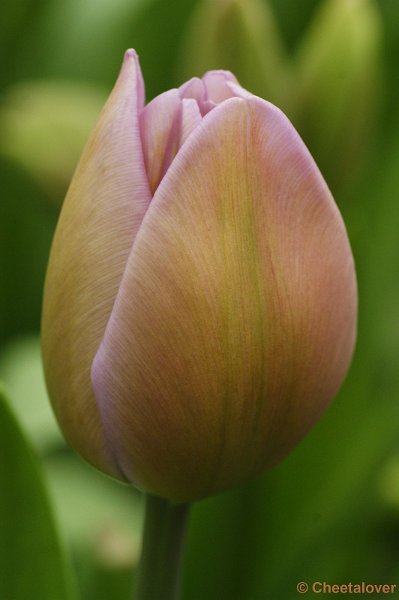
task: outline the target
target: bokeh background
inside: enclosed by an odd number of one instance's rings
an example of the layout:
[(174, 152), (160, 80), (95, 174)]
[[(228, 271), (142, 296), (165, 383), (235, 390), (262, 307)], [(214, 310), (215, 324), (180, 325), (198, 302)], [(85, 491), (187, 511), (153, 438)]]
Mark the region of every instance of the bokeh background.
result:
[(399, 61), (399, 4), (395, 0), (118, 0), (3, 0), (0, 9), (0, 375), (8, 400), (0, 412), (0, 599), (105, 600), (131, 597), (132, 580), (140, 549), (143, 504), (140, 494), (95, 472), (67, 448), (49, 409), (41, 369), (39, 337), (42, 289), (50, 244), (62, 202), (85, 139), (116, 78), (125, 49), (134, 46), (139, 53), (146, 83), (147, 99), (209, 68), (230, 68), (248, 89), (278, 104), (290, 116), (320, 165), (346, 221), (357, 265), (360, 298), (359, 339), (352, 367), (339, 396), (316, 428), (286, 461), (252, 484), (197, 504), (192, 510), (184, 569), (183, 600), (292, 600), (299, 597), (295, 587), (299, 581), (399, 583)]

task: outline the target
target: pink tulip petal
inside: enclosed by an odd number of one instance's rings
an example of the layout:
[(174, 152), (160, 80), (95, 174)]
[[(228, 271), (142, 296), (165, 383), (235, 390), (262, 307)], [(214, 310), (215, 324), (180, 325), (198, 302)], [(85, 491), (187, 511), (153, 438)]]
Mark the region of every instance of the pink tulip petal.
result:
[(144, 88), (138, 60), (134, 51), (128, 51), (118, 80), (82, 156), (63, 207), (52, 249), (45, 290), (43, 322), (43, 353), (48, 386), (56, 413), (70, 442), (86, 459), (107, 472), (118, 475), (119, 471), (104, 437), (103, 428), (90, 380), (91, 363), (104, 333), (132, 244), (151, 199), (142, 153), (138, 116), (144, 101)]
[(226, 83), (227, 87), (231, 90), (232, 96), (238, 97), (246, 99), (247, 98), (255, 96), (237, 83), (232, 82), (228, 82)]
[(218, 103), (234, 96), (235, 94), (231, 90), (228, 83), (238, 84), (238, 81), (232, 73), (228, 71), (223, 71), (210, 71), (205, 74), (202, 79), (206, 89), (207, 99), (213, 102)]
[(179, 89), (179, 94), (181, 98), (191, 98), (196, 100), (199, 104), (206, 99), (206, 93), (204, 85), (201, 79), (194, 77), (182, 85)]
[(182, 99), (182, 115), (180, 137), (180, 147), (185, 143), (188, 137), (201, 122), (202, 116), (199, 109), (198, 104), (194, 99)]
[(155, 191), (170, 165), (175, 156), (179, 146), (179, 137), (181, 114), (181, 100), (177, 89), (173, 89), (158, 96), (147, 105), (140, 116), (141, 132), (146, 169), (152, 193), (156, 192)]
[(208, 114), (178, 154), (156, 192), (133, 247), (107, 329), (93, 366), (93, 384), (119, 468), (127, 477), (150, 491), (181, 502), (207, 495), (247, 481), (288, 453), (317, 419), (336, 392), (346, 372), (354, 344), (356, 293), (352, 256), (343, 223), (329, 191), (310, 154), (286, 117), (272, 105), (255, 97), (228, 100)]

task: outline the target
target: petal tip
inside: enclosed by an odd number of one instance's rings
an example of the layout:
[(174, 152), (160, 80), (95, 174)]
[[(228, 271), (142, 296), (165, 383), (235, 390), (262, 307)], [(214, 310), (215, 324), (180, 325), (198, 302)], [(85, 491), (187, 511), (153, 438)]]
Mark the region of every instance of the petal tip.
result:
[(119, 81), (125, 82), (130, 80), (134, 82), (135, 90), (136, 88), (139, 110), (140, 112), (144, 106), (145, 95), (144, 88), (144, 82), (140, 66), (139, 57), (137, 53), (133, 48), (128, 48), (125, 52), (120, 72)]
[(132, 48), (128, 48), (130, 49), (127, 49), (124, 55), (124, 60), (126, 61), (130, 59), (138, 59), (138, 55), (136, 51)]
[(136, 72), (140, 72), (140, 78), (142, 77), (140, 68), (139, 63), (139, 58), (137, 52), (132, 48), (128, 48), (125, 52), (123, 59), (121, 70), (121, 73), (129, 73)]

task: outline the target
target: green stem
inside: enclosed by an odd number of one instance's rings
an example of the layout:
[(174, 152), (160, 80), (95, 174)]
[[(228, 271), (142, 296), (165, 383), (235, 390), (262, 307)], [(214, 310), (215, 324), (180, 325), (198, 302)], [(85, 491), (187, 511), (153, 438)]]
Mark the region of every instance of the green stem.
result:
[(151, 495), (146, 495), (146, 509), (141, 559), (136, 579), (136, 586), (134, 600), (178, 600), (180, 589), (180, 571), (189, 504), (173, 505), (167, 500)]

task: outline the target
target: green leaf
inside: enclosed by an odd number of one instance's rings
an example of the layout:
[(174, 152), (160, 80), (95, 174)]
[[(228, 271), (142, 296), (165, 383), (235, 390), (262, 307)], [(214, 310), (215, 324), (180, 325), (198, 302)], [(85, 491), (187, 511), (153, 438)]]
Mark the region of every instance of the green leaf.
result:
[(72, 550), (82, 597), (86, 600), (103, 600), (129, 598), (132, 590), (132, 573), (137, 565), (140, 553), (143, 512), (143, 495), (130, 486), (122, 485), (85, 464), (79, 457), (69, 452), (58, 452), (47, 457), (45, 464), (49, 485), (65, 536)]
[(6, 401), (3, 391), (0, 389), (0, 529), (0, 598), (7, 600), (70, 600), (74, 598), (72, 583), (57, 533), (51, 507), (39, 462), (20, 429)]
[(17, 336), (0, 350), (0, 379), (4, 384), (12, 400), (10, 404), (18, 421), (36, 450), (43, 456), (47, 454), (65, 448), (65, 443), (51, 407), (46, 390), (43, 372), (39, 335)]
[(42, 365), (39, 335), (30, 335), (16, 338), (10, 343), (1, 348), (0, 355), (0, 378), (4, 383), (12, 400), (11, 405), (17, 419), (35, 448), (42, 456), (52, 450), (63, 448), (65, 444), (50, 405), (45, 386)]

